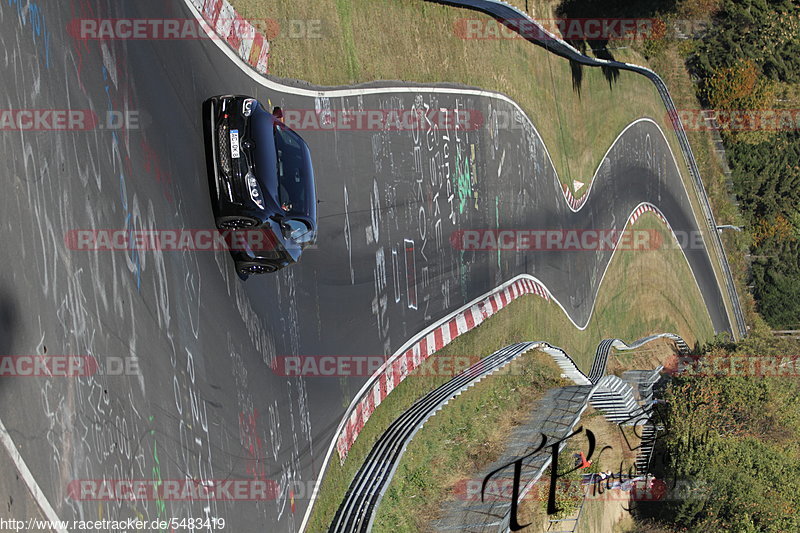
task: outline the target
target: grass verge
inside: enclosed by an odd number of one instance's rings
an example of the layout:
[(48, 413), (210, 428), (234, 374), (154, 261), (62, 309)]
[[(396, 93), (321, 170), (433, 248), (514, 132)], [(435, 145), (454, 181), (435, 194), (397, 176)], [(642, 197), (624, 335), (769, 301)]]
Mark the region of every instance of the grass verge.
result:
[[(744, 220), (732, 194), (730, 180), (725, 174), (719, 158), (715, 153), (715, 147), (712, 135), (709, 131), (687, 131), (712, 209), (719, 224), (744, 225)], [(697, 98), (696, 88), (686, 68), (681, 50), (678, 44), (672, 44), (651, 60), (654, 69), (659, 73), (670, 88), (677, 109), (700, 110), (701, 106)], [(747, 229), (741, 233), (728, 231), (723, 234), (723, 244), (728, 252), (728, 258), (747, 324), (755, 324), (755, 304), (746, 282), (749, 266), (744, 256), (749, 252), (751, 237)]]
[(537, 351), (526, 354), (509, 366), (507, 371), (486, 379), (453, 401), (429, 421), (410, 443), (387, 490), (377, 513), (373, 529), (374, 533), (426, 530), (425, 524), (438, 514), (440, 505), (452, 487), (462, 480), (470, 478), (484, 466), (498, 459), (513, 428), (523, 422), (546, 390), (572, 383), (559, 378), (560, 370), (549, 355)]

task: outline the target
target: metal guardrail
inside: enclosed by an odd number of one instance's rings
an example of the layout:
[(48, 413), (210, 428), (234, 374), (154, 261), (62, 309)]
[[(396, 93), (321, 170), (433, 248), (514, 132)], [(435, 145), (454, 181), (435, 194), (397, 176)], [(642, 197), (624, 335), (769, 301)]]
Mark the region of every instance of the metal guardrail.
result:
[(414, 434), (422, 427), (425, 422), (452, 399), (487, 376), (511, 362), (524, 353), (539, 346), (542, 343), (526, 342), (508, 346), (486, 357), (464, 371), (448, 382), (419, 399), (405, 412), (393, 422), (376, 443), (359, 471), (352, 482), (344, 500), (335, 516), (328, 532), (365, 532), (370, 530), (375, 512), (393, 475), (401, 457)]
[[(681, 353), (687, 353), (688, 347), (681, 337), (667, 333), (645, 337), (629, 344), (619, 339), (604, 339), (598, 346), (589, 377), (584, 374), (564, 350), (544, 342), (529, 342), (510, 345), (484, 358), (443, 385), (422, 397), (392, 423), (377, 441), (350, 485), (329, 529), (329, 533), (362, 532), (370, 531), (378, 507), (408, 444), (425, 422), (454, 398), (473, 385), (531, 349), (538, 349), (552, 356), (558, 365), (574, 383), (592, 388), (583, 405), (589, 402), (594, 394), (601, 391), (601, 385), (611, 347), (621, 350), (632, 350), (660, 338), (668, 338), (674, 341)], [(549, 464), (548, 459), (542, 463), (540, 471), (528, 482), (520, 493), (522, 498)], [(501, 522), (501, 531), (507, 530), (509, 514)]]
[(618, 338), (603, 340), (598, 346), (593, 364), (588, 378), (595, 384), (604, 375), (608, 356), (612, 347), (621, 351), (629, 351), (634, 350), (648, 343), (660, 338), (666, 338), (672, 340), (676, 345), (681, 354), (685, 354), (689, 352), (689, 346), (679, 335), (669, 333), (648, 336), (637, 340), (629, 344)]
[[(490, 15), (528, 41), (540, 46), (557, 55), (587, 66), (606, 67), (635, 72), (643, 75), (652, 81), (656, 87), (668, 112), (680, 146), (684, 160), (690, 173), (711, 237), (712, 245), (721, 263), (725, 284), (732, 306), (739, 337), (747, 336), (747, 328), (730, 268), (721, 239), (716, 229), (716, 222), (689, 142), (668, 89), (662, 79), (653, 71), (645, 67), (624, 62), (591, 58), (581, 53), (565, 41), (552, 34), (525, 13), (517, 8), (499, 0), (427, 0), (431, 2), (472, 9)], [(520, 31), (523, 20), (526, 27), (526, 31)], [(537, 30), (533, 32), (529, 31), (532, 24)], [(538, 38), (543, 34), (547, 38)]]

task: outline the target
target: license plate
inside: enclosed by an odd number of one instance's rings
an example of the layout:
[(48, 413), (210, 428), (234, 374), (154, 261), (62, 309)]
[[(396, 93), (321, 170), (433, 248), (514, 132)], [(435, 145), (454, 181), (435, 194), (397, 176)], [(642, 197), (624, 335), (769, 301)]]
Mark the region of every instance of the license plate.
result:
[(240, 158), (240, 153), (239, 134), (238, 130), (230, 130), (231, 156), (233, 158)]

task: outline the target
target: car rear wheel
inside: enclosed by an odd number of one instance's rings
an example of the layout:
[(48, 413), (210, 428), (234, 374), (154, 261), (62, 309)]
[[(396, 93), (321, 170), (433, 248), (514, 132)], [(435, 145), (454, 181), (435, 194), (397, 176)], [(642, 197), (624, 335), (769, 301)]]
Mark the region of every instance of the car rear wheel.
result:
[(262, 274), (275, 272), (277, 270), (277, 266), (270, 264), (255, 262), (243, 262), (241, 263), (237, 263), (237, 270), (240, 274), (247, 275)]
[(255, 218), (244, 216), (226, 216), (216, 220), (217, 226), (221, 229), (229, 229), (233, 230), (251, 228), (259, 225), (259, 221)]

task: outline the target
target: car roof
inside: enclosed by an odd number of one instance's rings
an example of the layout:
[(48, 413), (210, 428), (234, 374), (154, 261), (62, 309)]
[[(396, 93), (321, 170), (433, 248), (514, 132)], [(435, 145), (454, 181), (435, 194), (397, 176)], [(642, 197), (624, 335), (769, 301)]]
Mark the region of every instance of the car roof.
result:
[(317, 202), (312, 159), (309, 147), (299, 134), (283, 123), (274, 118), (272, 114), (260, 107), (256, 112), (260, 117), (267, 120), (251, 120), (251, 127), (260, 130), (260, 137), (265, 139), (274, 137), (272, 128), (277, 127), (290, 136), (300, 147), (302, 158), (302, 170), (301, 175), (304, 201), (302, 205), (293, 205), (289, 215), (293, 217), (307, 220), (316, 232)]
[(302, 184), (305, 192), (304, 196), (305, 200), (304, 204), (298, 209), (293, 208), (291, 215), (305, 215), (312, 224), (312, 228), (316, 230), (316, 212), (317, 204), (313, 165), (310, 150), (307, 144), (299, 134), (281, 122), (278, 127), (292, 136), (294, 140), (298, 141), (301, 147), (303, 156), (303, 175), (304, 180)]

